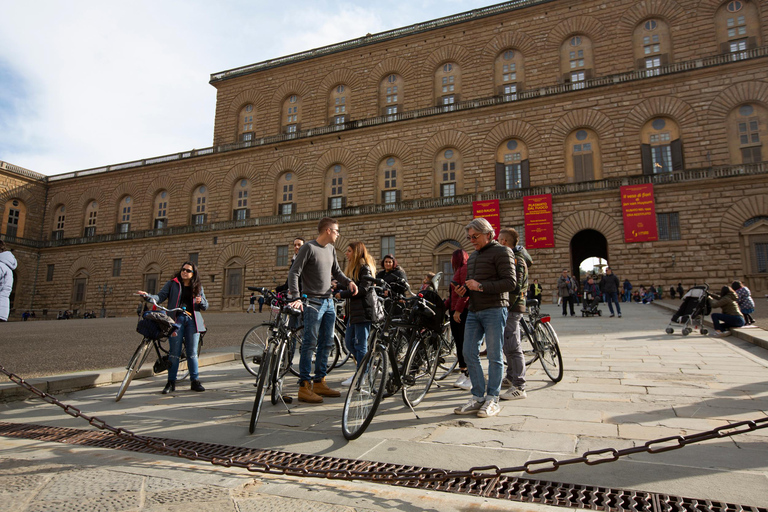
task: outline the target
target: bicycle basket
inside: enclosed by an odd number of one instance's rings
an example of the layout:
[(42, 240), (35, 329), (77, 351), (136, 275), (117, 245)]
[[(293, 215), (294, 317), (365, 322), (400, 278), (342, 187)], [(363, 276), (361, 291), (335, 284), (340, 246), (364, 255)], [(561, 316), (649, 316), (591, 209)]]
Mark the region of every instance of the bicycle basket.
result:
[(174, 322), (172, 318), (163, 312), (155, 311), (147, 311), (139, 321), (136, 328), (137, 332), (150, 339), (159, 339), (168, 335), (174, 330)]
[(443, 324), (446, 310), (444, 302), (437, 292), (427, 289), (418, 293), (427, 301), (428, 305), (436, 314), (433, 316), (417, 307), (412, 310), (412, 320), (414, 324), (438, 332), (442, 332)]

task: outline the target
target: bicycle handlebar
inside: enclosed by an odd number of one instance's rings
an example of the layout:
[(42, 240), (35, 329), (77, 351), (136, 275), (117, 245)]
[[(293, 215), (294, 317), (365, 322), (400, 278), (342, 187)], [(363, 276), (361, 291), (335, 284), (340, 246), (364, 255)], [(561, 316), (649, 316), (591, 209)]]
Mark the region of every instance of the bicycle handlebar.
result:
[(146, 302), (150, 302), (157, 308), (167, 313), (183, 312), (183, 313), (191, 317), (191, 312), (187, 311), (185, 307), (169, 309), (162, 306), (157, 303), (153, 297), (147, 294), (140, 294), (136, 294), (137, 295), (141, 296)]

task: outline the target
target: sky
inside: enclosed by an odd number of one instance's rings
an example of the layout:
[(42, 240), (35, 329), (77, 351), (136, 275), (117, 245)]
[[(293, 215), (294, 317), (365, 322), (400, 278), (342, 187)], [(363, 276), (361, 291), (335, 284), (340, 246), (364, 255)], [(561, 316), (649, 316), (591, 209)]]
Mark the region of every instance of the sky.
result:
[(278, 6), (273, 1), (251, 0), (133, 0), (126, 2), (79, 0), (0, 0), (0, 160), (43, 174), (54, 175), (212, 146), (216, 91), (209, 83), (210, 74), (355, 38), (499, 3), (492, 0), (389, 0), (380, 3), (367, 0), (294, 0)]

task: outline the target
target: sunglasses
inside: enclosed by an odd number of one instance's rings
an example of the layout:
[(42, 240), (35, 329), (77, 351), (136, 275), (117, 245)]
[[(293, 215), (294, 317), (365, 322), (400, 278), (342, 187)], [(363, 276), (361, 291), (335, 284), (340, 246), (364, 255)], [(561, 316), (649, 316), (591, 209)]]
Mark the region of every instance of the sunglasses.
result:
[(476, 234), (472, 235), (468, 235), (466, 240), (475, 241), (483, 235), (484, 234)]
[(181, 272), (192, 273), (194, 273), (194, 271), (193, 269), (183, 268), (182, 267)]

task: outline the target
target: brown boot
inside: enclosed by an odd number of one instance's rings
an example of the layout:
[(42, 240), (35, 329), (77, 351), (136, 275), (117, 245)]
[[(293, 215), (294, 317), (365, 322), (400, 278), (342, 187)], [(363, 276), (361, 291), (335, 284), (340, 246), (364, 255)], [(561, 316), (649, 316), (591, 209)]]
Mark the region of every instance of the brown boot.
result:
[(322, 403), (324, 399), (313, 391), (313, 386), (311, 381), (302, 381), (298, 393), (298, 400), (302, 402), (313, 403)]
[(340, 391), (328, 387), (325, 381), (324, 377), (320, 382), (314, 382), (313, 390), (317, 395), (329, 397), (340, 397)]

